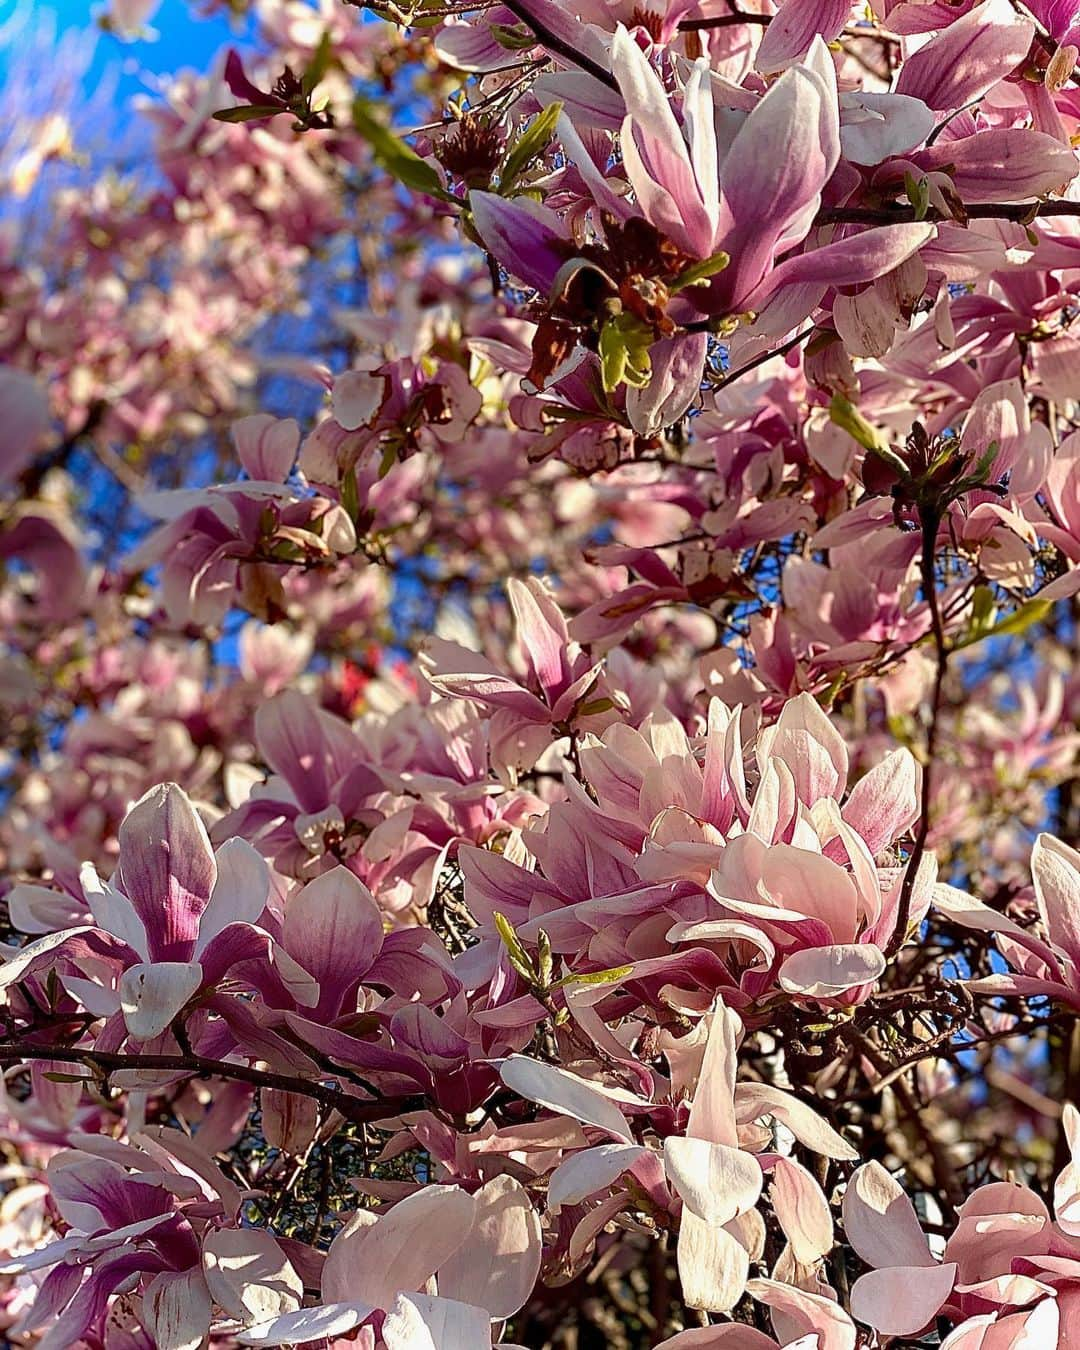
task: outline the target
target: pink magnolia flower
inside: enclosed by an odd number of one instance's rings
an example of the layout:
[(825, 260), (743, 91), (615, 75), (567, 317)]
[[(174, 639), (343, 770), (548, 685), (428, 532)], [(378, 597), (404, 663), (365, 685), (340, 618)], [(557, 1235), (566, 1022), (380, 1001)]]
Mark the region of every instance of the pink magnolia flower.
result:
[[(581, 770), (592, 795), (574, 789), (568, 802), (551, 806), (543, 823), (526, 835), (527, 866), (466, 846), (459, 852), (472, 912), (487, 924), (496, 910), (509, 918), (524, 941), (534, 942), (541, 928), (575, 969), (628, 965), (627, 983), (650, 998), (654, 980), (679, 973), (681, 985), (707, 1004), (718, 988), (740, 1009), (778, 992), (821, 1001), (859, 1002), (885, 968), (884, 950), (895, 928), (902, 870), (892, 862), (879, 868), (877, 860), (902, 836), (917, 815), (917, 770), (906, 751), (889, 755), (845, 796), (849, 758), (842, 738), (809, 694), (787, 702), (776, 725), (759, 731), (756, 748), (757, 791), (748, 788), (742, 745), (741, 712), (712, 702), (702, 762), (681, 726), (656, 714), (639, 731), (619, 723), (580, 750)], [(915, 886), (910, 922), (917, 922), (930, 902), (930, 864)]]
[(473, 1193), (455, 1186), (425, 1186), (402, 1199), (386, 1211), (358, 1210), (335, 1237), (321, 1270), (321, 1303), (277, 1316), (243, 1331), (238, 1338), (242, 1345), (271, 1346), (302, 1344), (321, 1337), (342, 1337), (374, 1319), (386, 1350), (411, 1350), (411, 1346), (435, 1345), (445, 1350), (478, 1350), (491, 1344), (491, 1323), (510, 1317), (524, 1304), (538, 1276), (541, 1254), (540, 1224), (523, 1185), (506, 1174), (490, 1180)]
[(980, 993), (1043, 995), (1080, 1009), (1080, 853), (1048, 833), (1041, 833), (1036, 840), (1030, 859), (1036, 902), (1043, 934), (1042, 938), (973, 897), (951, 887), (936, 887), (933, 904), (955, 922), (968, 928), (995, 933), (997, 946), (1014, 973), (990, 975), (971, 982), (969, 987)]
[(230, 840), (215, 855), (201, 820), (184, 791), (174, 783), (152, 788), (128, 813), (119, 831), (120, 850), (115, 882), (102, 882), (92, 864), (84, 866), (81, 885), (96, 926), (64, 929), (34, 941), (0, 965), (0, 988), (54, 971), (76, 1002), (109, 1021), (109, 1036), (149, 1041), (161, 1035), (192, 996), (242, 969), (274, 1000), (315, 1002), (317, 994), (311, 975), (299, 967), (257, 923), (266, 908), (270, 880), (263, 858), (243, 839)]
[(425, 676), (434, 689), (447, 696), (467, 699), (491, 713), (492, 754), (496, 763), (529, 769), (554, 736), (565, 735), (572, 725), (586, 727), (611, 709), (611, 700), (604, 695), (601, 665), (569, 637), (566, 621), (543, 584), (535, 577), (523, 582), (511, 578), (506, 589), (515, 616), (521, 652), (526, 668), (525, 684), (501, 672), (485, 657), (443, 639), (429, 639), (424, 651)]
[(50, 411), (47, 393), (38, 380), (31, 374), (10, 366), (0, 367), (0, 408), (7, 431), (0, 467), (0, 485), (5, 486), (14, 480), (32, 461), (50, 425)]
[(200, 489), (182, 489), (147, 494), (140, 503), (147, 514), (163, 522), (127, 557), (127, 567), (133, 572), (161, 563), (163, 603), (172, 622), (210, 627), (222, 621), (252, 567), (268, 569), (271, 575), (291, 562), (332, 563), (356, 550), (356, 528), (343, 507), (329, 499), (306, 496), (284, 484), (299, 446), (300, 428), (291, 418), (280, 421), (258, 414), (235, 423), (233, 432), (239, 458), (249, 473), (273, 473), (273, 479), (258, 478)]
[[(783, 1123), (806, 1147), (828, 1158), (851, 1159), (854, 1151), (814, 1111), (786, 1093), (760, 1084), (736, 1083), (736, 1040), (742, 1024), (721, 1002), (703, 1019), (685, 1047), (672, 1039), (673, 1064), (683, 1065), (682, 1053), (688, 1053), (687, 1076), (678, 1082), (679, 1092), (693, 1097), (688, 1114), (674, 1103), (655, 1102), (626, 1090), (521, 1056), (512, 1056), (502, 1066), (501, 1077), (516, 1093), (605, 1137), (607, 1141), (568, 1153), (548, 1179), (548, 1208), (553, 1212), (591, 1200), (598, 1201), (581, 1216), (569, 1241), (571, 1254), (583, 1251), (611, 1218), (633, 1202), (634, 1190), (643, 1190), (662, 1214), (679, 1208), (678, 1262), (684, 1297), (690, 1306), (724, 1312), (736, 1304), (747, 1286), (750, 1260), (759, 1259), (765, 1238), (762, 1220), (755, 1208), (764, 1187), (764, 1170), (785, 1164), (767, 1153), (769, 1134), (756, 1123), (768, 1116)], [(636, 1137), (634, 1124), (650, 1125), (664, 1135), (662, 1155)], [(800, 1243), (805, 1236), (789, 1208), (786, 1229)]]
[[(34, 1343), (55, 1350), (102, 1335), (113, 1293), (138, 1286), (145, 1290), (146, 1323), (150, 1332), (166, 1333), (170, 1295), (184, 1300), (183, 1324), (190, 1334), (205, 1338), (210, 1326), (212, 1309), (199, 1238), (208, 1218), (235, 1223), (241, 1204), (240, 1192), (199, 1148), (177, 1130), (156, 1129), (132, 1144), (83, 1135), (84, 1151), (68, 1150), (54, 1154), (45, 1171), (51, 1203), (67, 1230), (64, 1236), (37, 1250), (4, 1262), (2, 1272), (27, 1274), (48, 1269), (33, 1305), (20, 1321), (20, 1334), (44, 1333)], [(265, 1233), (254, 1233), (248, 1250), (274, 1241)], [(288, 1266), (279, 1250), (279, 1266)]]
[[(690, 259), (703, 260), (725, 253), (730, 262), (706, 285), (688, 287), (678, 295), (674, 309), (735, 316), (770, 308), (761, 331), (780, 334), (795, 327), (819, 302), (829, 287), (865, 282), (892, 270), (934, 237), (933, 225), (915, 224), (872, 229), (837, 239), (776, 264), (776, 259), (806, 239), (840, 155), (839, 111), (833, 65), (823, 44), (816, 38), (804, 63), (789, 68), (751, 110), (728, 146), (717, 146), (715, 97), (707, 60), (697, 60), (683, 92), (681, 126), (661, 80), (636, 41), (620, 25), (612, 42), (611, 65), (627, 110), (621, 130), (622, 168), (634, 193), (633, 207), (615, 194), (583, 148), (574, 157), (599, 210), (619, 222), (638, 214)], [(550, 208), (522, 198), (507, 200), (490, 193), (472, 193), (470, 203), (478, 232), (487, 248), (509, 272), (554, 301), (566, 284), (576, 253), (566, 223)]]

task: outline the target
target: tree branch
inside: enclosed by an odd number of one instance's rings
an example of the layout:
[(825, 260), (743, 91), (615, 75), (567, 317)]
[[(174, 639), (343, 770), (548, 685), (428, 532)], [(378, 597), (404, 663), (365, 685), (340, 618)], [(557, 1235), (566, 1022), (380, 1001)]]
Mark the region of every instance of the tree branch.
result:
[[(920, 219), (933, 223), (957, 223), (933, 208), (920, 218), (913, 206), (894, 204), (880, 207), (847, 207), (827, 208), (819, 212), (815, 220), (815, 225), (846, 224), (884, 225), (916, 222)], [(1080, 202), (1056, 200), (1036, 203), (985, 203), (966, 205), (964, 209), (968, 219), (989, 219), (1010, 221), (1021, 224), (1027, 223), (1036, 217), (1043, 218), (1058, 216), (1080, 216)]]
[(927, 731), (921, 793), (920, 812), (914, 843), (901, 886), (895, 928), (886, 950), (886, 956), (892, 956), (903, 944), (906, 937), (916, 879), (925, 853), (929, 833), (933, 772), (948, 654), (936, 586), (934, 563), (937, 534), (941, 519), (939, 508), (922, 506), (919, 510), (922, 533), (921, 567), (922, 585), (930, 609), (936, 666)]
[(116, 1054), (81, 1048), (27, 1045), (0, 1046), (0, 1066), (8, 1067), (27, 1061), (50, 1061), (83, 1065), (103, 1071), (105, 1075), (122, 1070), (152, 1071), (156, 1070), (190, 1075), (196, 1077), (219, 1077), (247, 1083), (257, 1087), (273, 1088), (314, 1099), (326, 1108), (336, 1110), (351, 1123), (365, 1123), (383, 1119), (405, 1108), (419, 1097), (387, 1097), (375, 1102), (362, 1101), (352, 1094), (325, 1084), (274, 1071), (256, 1069), (246, 1065), (203, 1057), (195, 1053), (175, 1055)]
[(503, 0), (504, 5), (528, 28), (547, 49), (588, 74), (610, 89), (619, 92), (619, 86), (612, 73), (562, 39), (540, 20), (533, 15), (521, 0)]

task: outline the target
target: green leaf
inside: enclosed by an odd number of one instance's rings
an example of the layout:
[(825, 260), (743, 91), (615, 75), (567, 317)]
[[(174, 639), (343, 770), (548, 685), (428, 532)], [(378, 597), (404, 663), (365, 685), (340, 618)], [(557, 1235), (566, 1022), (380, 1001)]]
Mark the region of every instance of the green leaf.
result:
[(606, 696), (584, 703), (576, 709), (577, 715), (584, 717), (596, 715), (609, 711), (615, 707), (613, 700)]
[(511, 965), (526, 982), (533, 986), (539, 986), (541, 982), (538, 973), (509, 920), (501, 913), (496, 911), (493, 915), (496, 928), (506, 948)]
[(355, 526), (358, 522), (360, 513), (357, 475), (354, 469), (348, 469), (340, 481), (340, 496), (341, 504)]
[(983, 639), (993, 637), (1021, 635), (1032, 626), (1045, 618), (1052, 610), (1055, 601), (1043, 599), (1036, 595), (1023, 603), (1014, 611), (1000, 621), (981, 631), (967, 636), (956, 643), (955, 649), (961, 649)]
[(594, 986), (616, 983), (624, 979), (632, 973), (635, 967), (631, 964), (620, 966), (593, 972), (568, 974), (550, 987), (556, 989), (561, 989), (571, 984)]
[(250, 121), (266, 119), (287, 111), (279, 106), (263, 105), (244, 105), (215, 111), (212, 115), (214, 119), (228, 123), (241, 123)]
[(996, 614), (996, 605), (992, 587), (981, 585), (975, 589), (972, 599), (971, 621), (968, 632), (957, 644), (960, 648), (979, 640), (989, 632), (993, 625)]
[(603, 388), (608, 393), (614, 392), (622, 383), (638, 388), (647, 386), (651, 373), (649, 350), (652, 340), (652, 331), (632, 315), (623, 313), (608, 320), (601, 329), (599, 341), (599, 353), (601, 361)]
[(856, 442), (879, 457), (903, 479), (908, 479), (910, 475), (902, 459), (892, 450), (883, 434), (866, 419), (849, 399), (840, 394), (835, 394), (830, 401), (829, 420), (849, 433)]
[(729, 266), (730, 258), (727, 253), (721, 251), (708, 258), (695, 264), (681, 274), (668, 288), (670, 293), (674, 294), (689, 286), (704, 284)]
[(537, 45), (537, 39), (535, 34), (523, 24), (519, 25), (490, 24), (487, 29), (490, 34), (500, 46), (509, 51), (518, 51), (527, 50)]
[(310, 97), (311, 93), (324, 77), (328, 70), (333, 59), (333, 49), (330, 37), (329, 31), (324, 31), (316, 50), (302, 77), (301, 86), (305, 95)]
[(554, 134), (557, 121), (563, 106), (560, 101), (551, 104), (537, 115), (517, 140), (508, 154), (500, 172), (499, 185), (501, 195), (507, 195), (511, 191), (518, 177), (531, 161), (546, 149)]
[(551, 984), (554, 966), (553, 954), (550, 939), (546, 931), (540, 929), (537, 936), (538, 967), (541, 987), (546, 988)]
[(925, 176), (917, 180), (910, 171), (905, 171), (904, 183), (906, 195), (914, 208), (916, 222), (924, 220), (929, 210), (929, 180)]
[(356, 130), (371, 146), (375, 159), (387, 172), (410, 189), (444, 200), (451, 200), (434, 169), (417, 155), (415, 151), (376, 120), (368, 110), (363, 99), (357, 98), (353, 105), (353, 123)]

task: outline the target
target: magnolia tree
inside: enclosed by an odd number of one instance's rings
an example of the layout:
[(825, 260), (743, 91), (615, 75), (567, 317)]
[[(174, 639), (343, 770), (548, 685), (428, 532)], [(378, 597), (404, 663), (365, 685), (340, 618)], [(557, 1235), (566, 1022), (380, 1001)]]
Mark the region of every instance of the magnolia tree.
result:
[[(231, 15), (238, 38), (205, 72), (176, 75), (123, 120), (139, 151), (117, 158), (48, 59), (13, 66), (2, 114), (0, 257), (0, 917), (0, 1327), (11, 1346), (121, 1350), (307, 1345), (364, 1350), (857, 1350), (1080, 1347), (1080, 792), (1076, 789), (1080, 562), (1080, 13), (1079, 0), (417, 0), (198, 0), (189, 22)], [(170, 40), (152, 1), (113, 0), (101, 42)]]

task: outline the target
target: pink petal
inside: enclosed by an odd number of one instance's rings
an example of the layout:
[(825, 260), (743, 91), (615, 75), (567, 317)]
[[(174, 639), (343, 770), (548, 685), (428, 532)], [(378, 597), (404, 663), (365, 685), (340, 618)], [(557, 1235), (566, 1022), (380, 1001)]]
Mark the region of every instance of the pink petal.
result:
[(919, 98), (934, 111), (949, 111), (977, 99), (1010, 74), (1027, 55), (1036, 28), (1031, 21), (1018, 15), (1008, 0), (987, 0), (950, 24), (924, 45), (907, 56), (901, 67), (895, 92)]
[(851, 1290), (851, 1310), (857, 1320), (870, 1326), (886, 1336), (912, 1336), (926, 1328), (934, 1319), (951, 1293), (957, 1270), (953, 1263), (939, 1266), (893, 1267), (871, 1271), (858, 1278)]
[(323, 1000), (335, 1000), (338, 1008), (348, 988), (355, 985), (376, 959), (382, 946), (383, 930), (381, 913), (370, 892), (357, 876), (340, 864), (308, 883), (287, 902), (281, 942), (290, 956), (315, 978), (320, 987), (320, 1007)]
[(767, 28), (755, 56), (755, 65), (762, 73), (772, 73), (798, 60), (806, 54), (815, 36), (820, 35), (826, 43), (831, 42), (840, 34), (850, 15), (852, 6), (851, 0), (784, 0)]
[(303, 1297), (303, 1283), (272, 1234), (257, 1228), (219, 1229), (209, 1234), (203, 1242), (204, 1265), (208, 1286), (216, 1302), (230, 1315), (247, 1324), (257, 1324), (297, 1310)]
[(153, 788), (133, 806), (119, 827), (119, 871), (121, 889), (128, 896), (147, 933), (150, 959), (161, 961), (188, 961), (194, 950), (200, 918), (208, 903), (218, 872), (205, 826), (183, 789), (171, 782)]
[(816, 1180), (802, 1165), (790, 1159), (780, 1158), (773, 1167), (769, 1196), (775, 1212), (798, 1263), (809, 1267), (828, 1254), (834, 1243), (833, 1221), (828, 1202)]
[(361, 1210), (335, 1238), (327, 1254), (322, 1277), (322, 1295), (328, 1301), (357, 1297), (378, 1307), (390, 1307), (398, 1293), (419, 1291), (469, 1238), (477, 1207), (472, 1197), (456, 1186), (428, 1186), (401, 1200), (383, 1216)]
[(495, 1177), (474, 1193), (475, 1221), (467, 1244), (440, 1267), (438, 1281), (440, 1296), (484, 1308), (492, 1321), (510, 1318), (523, 1306), (532, 1292), (539, 1274), (542, 1252), (540, 1222), (525, 1187), (512, 1176)]
[(935, 1264), (911, 1202), (901, 1187), (880, 1163), (872, 1161), (856, 1169), (849, 1182), (844, 1196), (842, 1209), (846, 1236), (856, 1253), (872, 1267), (913, 1266), (928, 1267)]
[(199, 1350), (207, 1337), (213, 1310), (211, 1296), (201, 1270), (196, 1268), (182, 1273), (164, 1272), (154, 1277), (143, 1294), (142, 1315), (155, 1346), (172, 1350)]
[(778, 982), (783, 989), (793, 994), (822, 999), (834, 998), (863, 985), (874, 983), (883, 973), (887, 964), (884, 954), (873, 943), (864, 943), (805, 949), (790, 956), (783, 962), (778, 973)]
[(605, 1095), (585, 1079), (569, 1071), (520, 1055), (511, 1055), (500, 1067), (500, 1076), (506, 1085), (521, 1096), (553, 1111), (604, 1131), (627, 1143), (634, 1142), (626, 1119), (611, 1097)]
[(491, 1337), (489, 1320), (483, 1309), (439, 1296), (414, 1293), (399, 1295), (383, 1322), (382, 1335), (386, 1350), (483, 1350), (490, 1345)]

